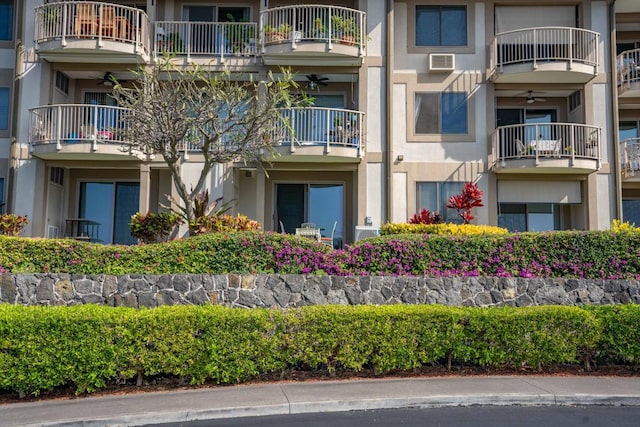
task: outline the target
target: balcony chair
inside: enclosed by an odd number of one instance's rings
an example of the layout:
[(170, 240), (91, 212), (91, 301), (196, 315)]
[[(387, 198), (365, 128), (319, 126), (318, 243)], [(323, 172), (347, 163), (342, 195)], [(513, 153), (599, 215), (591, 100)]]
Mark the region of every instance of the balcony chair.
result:
[(286, 231), (284, 225), (282, 221), (279, 221), (280, 228), (281, 234), (286, 234)]
[(335, 233), (337, 226), (338, 221), (334, 221), (334, 222), (330, 236), (320, 238), (320, 242), (331, 247), (333, 250), (334, 246), (334, 239)]
[(76, 7), (75, 26), (74, 27), (76, 36), (84, 35), (87, 36), (93, 36), (97, 35), (98, 22), (98, 18), (93, 4), (78, 4)]
[(526, 155), (526, 148), (522, 141), (519, 139), (515, 139), (516, 149), (517, 157), (520, 158)]
[(115, 6), (107, 6), (103, 5), (101, 11), (100, 20), (102, 35), (105, 37), (115, 38), (117, 34), (116, 18), (115, 13)]

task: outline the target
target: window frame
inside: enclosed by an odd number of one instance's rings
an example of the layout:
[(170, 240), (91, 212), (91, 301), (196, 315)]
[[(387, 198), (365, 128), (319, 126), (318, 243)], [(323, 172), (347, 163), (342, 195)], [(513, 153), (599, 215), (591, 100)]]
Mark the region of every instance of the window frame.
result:
[(11, 124), (12, 104), (12, 87), (8, 85), (0, 85), (0, 91), (6, 88), (8, 97), (7, 98), (7, 107), (6, 105), (7, 112), (6, 117), (7, 123), (7, 127), (4, 129), (0, 128), (0, 137), (9, 137), (11, 129), (12, 122)]
[[(455, 0), (442, 0), (438, 2), (419, 0), (408, 0), (407, 5), (407, 52), (416, 54), (437, 53), (458, 53), (471, 54), (476, 53), (475, 40), (475, 2)], [(416, 35), (416, 29), (417, 10), (419, 6), (459, 7), (465, 7), (466, 11), (466, 45), (456, 46), (444, 45), (446, 46), (423, 46), (417, 44)]]
[[(441, 215), (444, 222), (457, 223), (463, 223), (462, 218), (459, 217), (457, 211), (446, 207), (450, 195), (460, 194), (463, 188), (464, 181), (415, 181), (416, 195), (416, 212), (420, 212), (424, 208), (428, 209), (433, 212), (433, 210), (426, 207), (421, 198), (420, 185), (435, 185), (436, 195), (436, 199), (438, 204), (438, 208), (436, 211)], [(453, 185), (457, 188), (453, 193), (448, 196), (444, 196), (443, 186), (446, 185)]]
[[(413, 92), (413, 107), (411, 117), (412, 115), (412, 134), (419, 137), (426, 137), (435, 135), (454, 136), (469, 135), (470, 124), (469, 115), (469, 100), (468, 93), (464, 92), (440, 91), (423, 91), (417, 90)], [(438, 127), (437, 132), (425, 132), (418, 133), (416, 127), (416, 103), (418, 95), (438, 95), (438, 101), (437, 105), (438, 111)], [(444, 99), (444, 95), (463, 95), (464, 97), (465, 113), (465, 132), (443, 132), (443, 124), (446, 111), (443, 107)]]
[(0, 39), (0, 48), (13, 47), (13, 43), (15, 38), (15, 18), (16, 8), (15, 1), (10, 0), (8, 1), (4, 0), (0, 0), (0, 5), (3, 3), (9, 3), (11, 7), (11, 14), (10, 21), (11, 25), (9, 38), (5, 39)]

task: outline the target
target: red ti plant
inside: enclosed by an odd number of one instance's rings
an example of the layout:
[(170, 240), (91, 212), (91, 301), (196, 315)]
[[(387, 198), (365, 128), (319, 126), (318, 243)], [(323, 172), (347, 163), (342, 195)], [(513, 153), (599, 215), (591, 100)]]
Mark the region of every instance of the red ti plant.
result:
[(409, 224), (439, 224), (443, 222), (442, 217), (438, 212), (432, 212), (428, 210), (423, 208), (419, 214), (414, 214), (413, 217), (408, 220)]
[(456, 209), (459, 215), (463, 220), (465, 225), (467, 224), (476, 217), (471, 214), (471, 209), (475, 207), (479, 207), (483, 206), (482, 199), (483, 192), (479, 189), (477, 185), (471, 182), (464, 183), (462, 193), (457, 195), (451, 196), (447, 205), (447, 208)]

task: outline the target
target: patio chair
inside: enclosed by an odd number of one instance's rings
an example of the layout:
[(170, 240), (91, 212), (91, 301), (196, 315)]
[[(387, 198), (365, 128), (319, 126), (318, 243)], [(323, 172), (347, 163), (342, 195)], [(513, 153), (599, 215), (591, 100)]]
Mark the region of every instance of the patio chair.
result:
[(115, 38), (117, 32), (116, 25), (115, 6), (104, 6), (103, 4), (101, 11), (100, 20), (102, 35), (106, 37)]
[(330, 236), (320, 238), (320, 242), (329, 246), (333, 249), (334, 247), (334, 239), (335, 233), (337, 226), (338, 221), (334, 221), (334, 222)]
[(286, 234), (286, 231), (284, 225), (282, 221), (279, 221), (280, 230), (281, 234)]
[(97, 35), (98, 19), (94, 4), (77, 4), (76, 9), (75, 23), (74, 27), (76, 36), (84, 35), (91, 36)]
[(522, 141), (519, 139), (515, 139), (516, 149), (517, 157), (519, 158), (525, 155), (526, 155), (526, 148)]

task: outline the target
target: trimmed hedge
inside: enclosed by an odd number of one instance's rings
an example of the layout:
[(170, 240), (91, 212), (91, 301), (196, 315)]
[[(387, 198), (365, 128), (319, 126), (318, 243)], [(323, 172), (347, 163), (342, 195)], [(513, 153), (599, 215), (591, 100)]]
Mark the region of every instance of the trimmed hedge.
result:
[(312, 306), (288, 311), (232, 309), (215, 306), (176, 306), (145, 310), (92, 306), (54, 307), (31, 307), (0, 305), (0, 390), (36, 395), (58, 387), (73, 385), (78, 393), (95, 391), (108, 385), (150, 376), (179, 377), (195, 385), (210, 381), (221, 384), (244, 382), (262, 374), (282, 372), (288, 368), (354, 371), (372, 367), (379, 374), (395, 370), (409, 370), (432, 364), (542, 369), (551, 365), (588, 363), (596, 354), (598, 362), (637, 364), (640, 353), (640, 340), (634, 326), (640, 318), (640, 306), (583, 308), (564, 307), (496, 308), (486, 309), (433, 306)]
[(156, 244), (131, 246), (108, 246), (65, 239), (34, 239), (0, 236), (0, 271), (12, 272), (101, 274), (258, 273), (353, 275), (472, 276), (519, 277), (572, 277), (602, 279), (640, 279), (640, 233), (603, 231), (567, 232), (472, 235), (451, 235), (407, 234), (384, 236), (359, 241), (343, 250), (332, 251), (328, 246), (306, 239), (284, 234), (253, 232), (216, 233)]
[(508, 230), (500, 227), (484, 225), (445, 223), (440, 224), (406, 223), (387, 223), (381, 226), (381, 235), (406, 234), (428, 234), (451, 235), (462, 235), (509, 234)]

